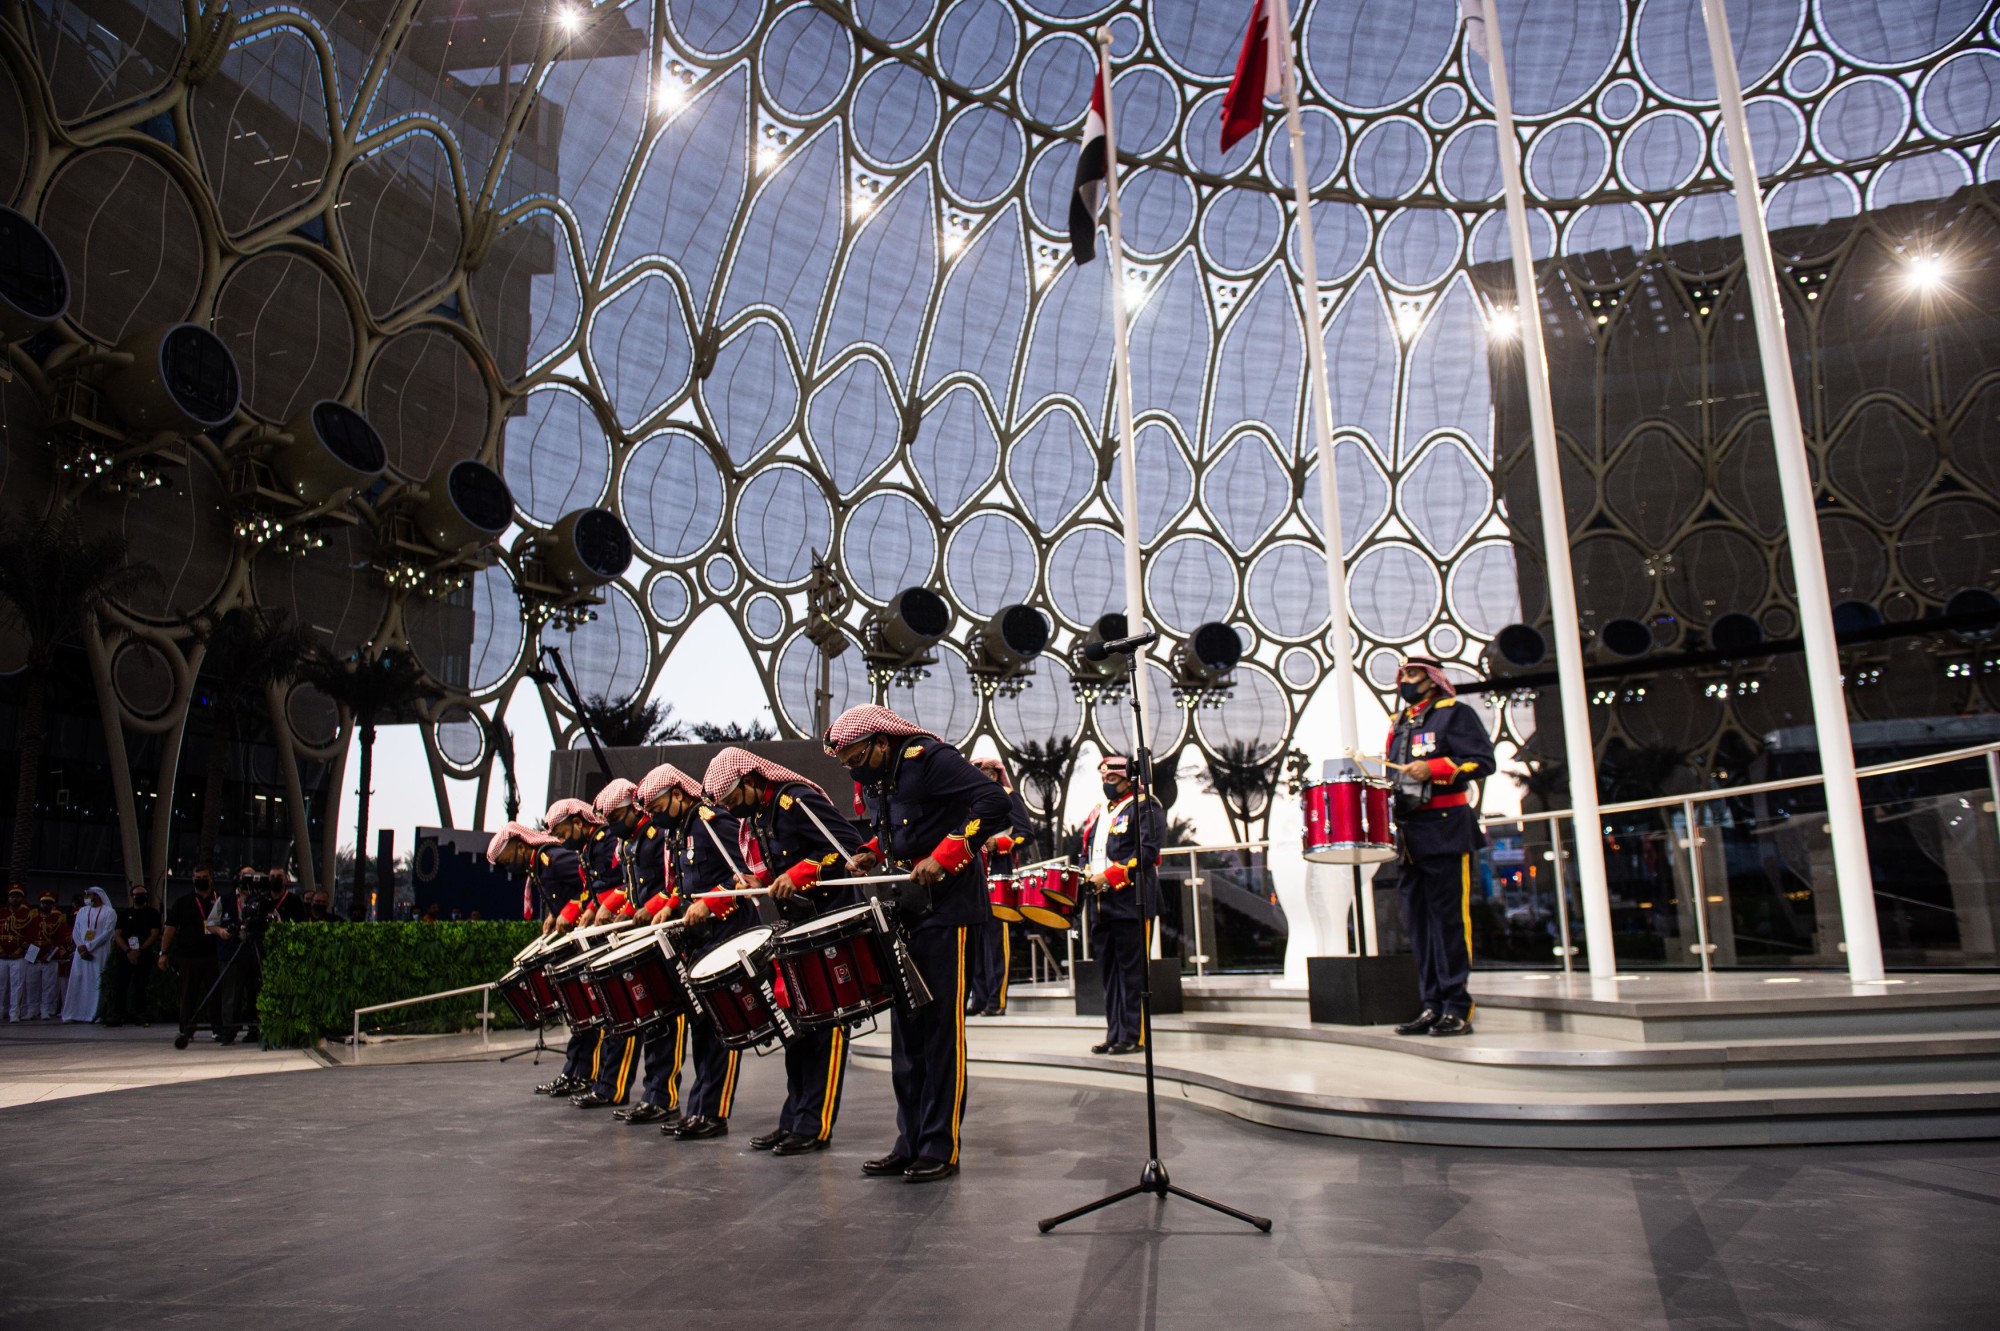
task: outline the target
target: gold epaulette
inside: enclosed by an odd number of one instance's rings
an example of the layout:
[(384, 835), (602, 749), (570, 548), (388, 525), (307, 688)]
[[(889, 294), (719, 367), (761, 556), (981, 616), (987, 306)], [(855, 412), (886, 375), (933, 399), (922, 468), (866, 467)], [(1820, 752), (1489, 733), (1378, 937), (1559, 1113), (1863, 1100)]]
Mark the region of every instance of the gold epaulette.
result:
[(926, 751), (921, 743), (913, 743), (904, 749), (903, 758), (907, 760), (919, 757)]

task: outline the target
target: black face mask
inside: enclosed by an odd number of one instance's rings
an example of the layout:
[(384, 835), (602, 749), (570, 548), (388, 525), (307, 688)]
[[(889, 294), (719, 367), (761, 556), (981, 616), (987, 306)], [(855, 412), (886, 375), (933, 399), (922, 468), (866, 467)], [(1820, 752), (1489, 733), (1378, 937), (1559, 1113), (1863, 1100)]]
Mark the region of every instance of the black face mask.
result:
[(1106, 799), (1114, 801), (1123, 797), (1123, 792), (1119, 786), (1106, 781), (1102, 786), (1102, 790)]
[(1398, 693), (1402, 700), (1407, 703), (1413, 705), (1422, 701), (1426, 695), (1423, 685), (1410, 682), (1405, 682), (1399, 685)]

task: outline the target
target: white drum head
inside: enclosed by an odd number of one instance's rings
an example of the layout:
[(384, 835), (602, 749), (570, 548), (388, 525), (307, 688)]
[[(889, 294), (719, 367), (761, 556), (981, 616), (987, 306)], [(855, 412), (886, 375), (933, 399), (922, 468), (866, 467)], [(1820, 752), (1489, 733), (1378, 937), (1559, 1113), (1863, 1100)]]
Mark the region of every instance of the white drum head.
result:
[(862, 904), (837, 911), (787, 929), (784, 936), (788, 939), (801, 937), (839, 928), (859, 916), (872, 914), (872, 905)]
[(765, 945), (776, 932), (772, 927), (759, 925), (724, 941), (700, 957), (690, 969), (691, 977), (697, 979), (710, 978), (738, 965), (743, 957)]
[(597, 964), (604, 967), (613, 967), (658, 947), (657, 935), (651, 932), (645, 936), (620, 945), (607, 952)]

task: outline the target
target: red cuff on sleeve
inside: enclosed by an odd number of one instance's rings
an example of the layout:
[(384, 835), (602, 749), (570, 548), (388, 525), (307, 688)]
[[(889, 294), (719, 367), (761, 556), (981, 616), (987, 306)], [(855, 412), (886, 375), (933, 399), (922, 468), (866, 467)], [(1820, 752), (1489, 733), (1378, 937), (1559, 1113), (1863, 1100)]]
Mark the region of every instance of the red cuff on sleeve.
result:
[(930, 856), (949, 873), (956, 873), (971, 860), (971, 851), (965, 839), (958, 837), (947, 837), (934, 848)]
[(565, 904), (558, 916), (559, 920), (566, 925), (575, 925), (582, 913), (581, 903), (572, 901)]
[(736, 907), (740, 899), (718, 893), (712, 893), (699, 898), (716, 918), (726, 918)]
[(636, 907), (632, 904), (628, 902), (618, 913), (620, 920), (629, 920), (635, 918), (636, 912)]
[(616, 913), (622, 910), (628, 903), (626, 895), (621, 891), (614, 891), (604, 895), (599, 900), (600, 907), (612, 913)]
[(658, 916), (663, 910), (672, 910), (672, 901), (666, 894), (656, 893), (644, 903), (643, 909), (649, 917)]
[(1435, 782), (1451, 780), (1456, 774), (1456, 764), (1449, 758), (1433, 758), (1428, 761), (1431, 779)]
[(820, 874), (820, 865), (814, 860), (802, 860), (789, 869), (784, 877), (797, 889), (810, 889), (817, 884)]
[(859, 850), (873, 854), (879, 858), (883, 857), (878, 837), (873, 837), (861, 846)]
[(1105, 873), (1105, 880), (1108, 886), (1114, 889), (1124, 888), (1130, 881), (1128, 872), (1124, 865), (1114, 863), (1107, 866)]
[(1000, 854), (1007, 854), (1013, 851), (1016, 841), (1010, 836), (1002, 834), (993, 838), (988, 844), (989, 848)]

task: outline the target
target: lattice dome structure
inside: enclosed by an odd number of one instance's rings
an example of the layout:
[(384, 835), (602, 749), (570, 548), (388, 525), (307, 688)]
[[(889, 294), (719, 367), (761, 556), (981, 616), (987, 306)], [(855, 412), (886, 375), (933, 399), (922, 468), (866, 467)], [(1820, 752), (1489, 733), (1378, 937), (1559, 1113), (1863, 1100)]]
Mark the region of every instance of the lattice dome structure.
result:
[[(1227, 702), (1190, 713), (1158, 706), (1155, 745), (1280, 747), (1349, 635), (1328, 633), (1303, 337), (1323, 337), (1331, 369), (1346, 559), (1363, 677), (1387, 695), (1397, 654), (1422, 646), (1475, 675), (1497, 630), (1523, 617), (1515, 557), (1496, 492), (1487, 299), (1469, 270), (1506, 257), (1488, 76), (1466, 50), (1456, 2), (1296, 4), (1321, 286), (1308, 326), (1298, 305), (1289, 159), (1279, 122), (1223, 154), (1217, 123), (1248, 5), (1162, 0), (1131, 8), (1083, 0), (505, 0), (312, 0), (202, 8), (169, 0), (32, 0), (0, 29), (0, 194), (55, 240), (77, 287), (54, 343), (112, 344), (144, 325), (191, 319), (225, 338), (243, 371), (242, 427), (277, 426), (320, 397), (356, 406), (382, 435), (392, 490), (466, 457), (491, 462), (512, 492), (510, 552), (445, 595), (394, 587), (369, 571), (378, 538), (366, 515), (309, 552), (254, 551), (232, 534), (229, 438), (198, 438), (181, 485), (101, 503), (135, 540), (171, 553), (168, 583), (126, 610), (113, 676), (129, 727), (162, 727), (187, 688), (188, 621), (245, 600), (285, 606), (342, 652), (405, 642), (450, 695), (425, 721), (442, 772), (476, 775), (491, 761), (479, 716), (507, 706), (544, 640), (564, 647), (585, 694), (645, 697), (695, 616), (719, 602), (741, 630), (785, 732), (811, 732), (820, 652), (804, 635), (811, 558), (824, 553), (849, 595), (845, 630), (911, 584), (938, 589), (958, 613), (931, 675), (891, 701), (952, 740), (1126, 739), (1123, 713), (1082, 705), (1051, 657), (1025, 692), (985, 698), (968, 673), (965, 632), (1016, 601), (1047, 610), (1064, 653), (1103, 612), (1122, 609), (1109, 302), (1129, 302), (1149, 613), (1175, 642), (1212, 619), (1238, 626), (1246, 651)], [(1951, 194), (2000, 174), (2000, 23), (1979, 0), (1733, 0), (1731, 16), (1774, 228)], [(1697, 0), (1502, 0), (1538, 256), (1648, 250), (1729, 236), (1735, 223)], [(540, 623), (520, 591), (519, 540), (595, 504), (622, 515), (637, 554), (586, 624)], [(1121, 261), (1072, 265), (1064, 227), (1098, 24), (1112, 25), (1127, 250)], [(10, 491), (35, 481), (36, 395), (21, 381), (5, 387)], [(287, 712), (306, 752), (331, 754), (341, 717), (304, 687)], [(831, 662), (834, 710), (868, 695), (859, 652)]]

